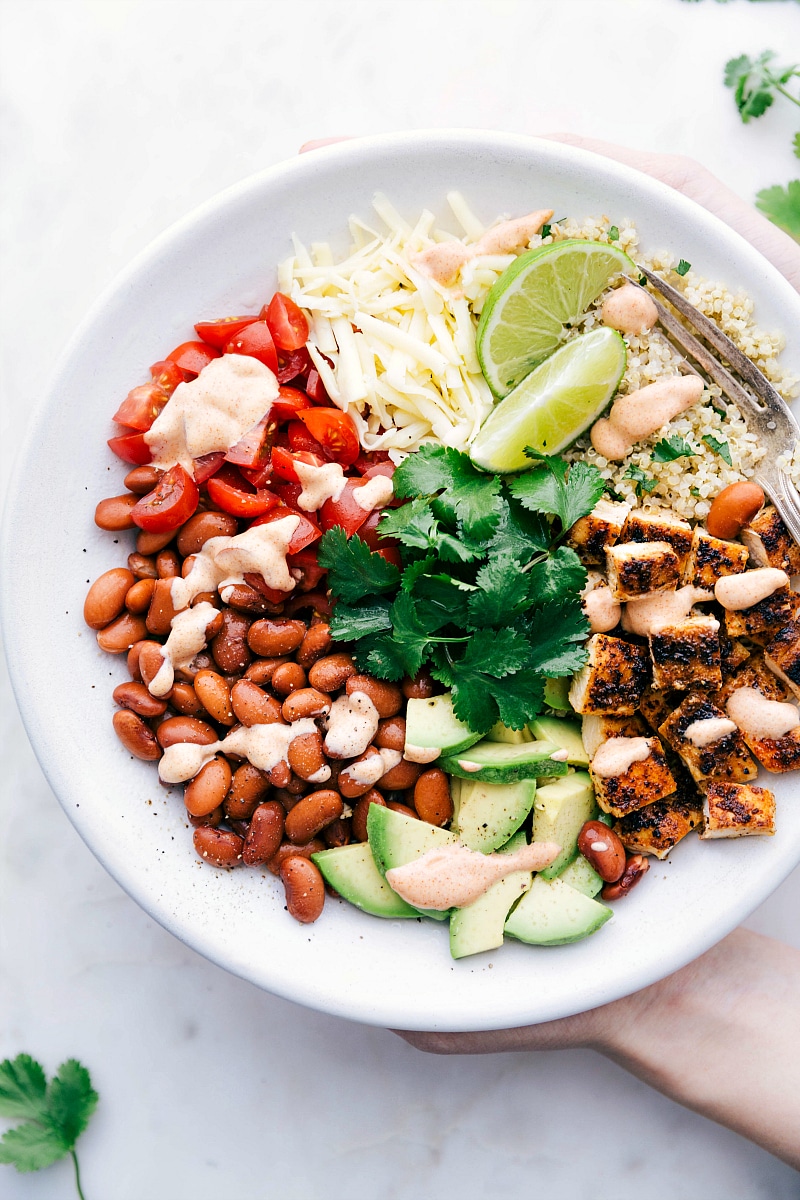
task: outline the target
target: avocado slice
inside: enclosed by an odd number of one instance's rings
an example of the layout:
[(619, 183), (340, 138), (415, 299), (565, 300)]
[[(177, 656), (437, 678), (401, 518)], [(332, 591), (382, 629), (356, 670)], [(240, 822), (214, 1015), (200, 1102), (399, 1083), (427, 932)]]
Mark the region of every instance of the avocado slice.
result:
[(582, 855), (578, 854), (571, 864), (564, 869), (558, 878), (581, 893), (592, 898), (599, 894), (603, 886), (604, 882), (600, 876)]
[(516, 744), (528, 743), (534, 740), (534, 736), (526, 726), (521, 730), (515, 730), (498, 722), (488, 732), (485, 736), (486, 740), (499, 743)]
[(550, 742), (538, 741), (515, 745), (484, 740), (461, 752), (444, 755), (436, 764), (449, 774), (496, 784), (511, 783), (526, 779), (566, 775), (568, 771), (567, 762), (554, 759), (550, 756), (559, 752), (559, 747)]
[(456, 754), (478, 742), (482, 735), (471, 731), (468, 726), (459, 720), (454, 713), (451, 694), (447, 692), (427, 699), (409, 699), (407, 703), (405, 757), (411, 761), (430, 762), (441, 755)]
[(458, 815), (453, 824), (460, 840), (471, 849), (485, 853), (491, 852), (502, 846), (527, 817), (533, 804), (536, 791), (536, 780), (522, 780), (516, 783), (492, 784), (474, 778), (460, 779)]
[(405, 918), (418, 916), (418, 912), (408, 904), (390, 888), (378, 870), (368, 843), (354, 843), (319, 852), (311, 856), (327, 882), (345, 899), (367, 913), (384, 918)]
[(558, 879), (547, 881), (537, 874), (531, 886), (505, 923), (505, 933), (527, 943), (539, 945), (556, 945), (577, 941), (596, 931), (612, 916), (612, 910)]
[[(457, 959), (499, 947), (503, 944), (505, 922), (512, 905), (529, 889), (533, 877), (531, 871), (517, 871), (494, 883), (486, 892), (470, 905), (452, 911), (450, 918), (450, 947), (452, 958)], [(526, 844), (525, 832), (519, 831), (497, 853), (512, 853)]]
[(571, 676), (555, 678), (546, 678), (544, 685), (544, 702), (549, 708), (570, 713), (575, 711), (569, 700), (568, 694), (572, 680)]
[(596, 808), (595, 796), (590, 776), (585, 772), (576, 772), (540, 787), (535, 798), (532, 835), (534, 841), (553, 841), (562, 847), (561, 852), (554, 862), (540, 873), (545, 880), (555, 878), (578, 855), (577, 840), (583, 823), (593, 818)]
[(575, 766), (589, 767), (589, 756), (584, 747), (581, 732), (581, 727), (576, 722), (556, 717), (541, 716), (533, 720), (528, 727), (534, 738), (552, 742), (562, 749), (567, 751), (569, 755), (567, 762)]
[[(368, 843), (380, 876), (385, 876), (387, 870), (404, 865), (432, 849), (459, 841), (455, 834), (443, 829), (376, 804), (370, 804), (368, 811), (367, 821)], [(445, 920), (449, 913), (421, 908), (414, 913), (438, 920)]]

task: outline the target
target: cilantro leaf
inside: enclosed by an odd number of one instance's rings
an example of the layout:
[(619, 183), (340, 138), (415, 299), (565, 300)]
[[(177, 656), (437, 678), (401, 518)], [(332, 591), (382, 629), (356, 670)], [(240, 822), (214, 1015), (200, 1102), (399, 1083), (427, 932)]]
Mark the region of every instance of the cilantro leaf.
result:
[(728, 442), (718, 440), (709, 434), (702, 437), (702, 441), (714, 452), (720, 455), (727, 464), (732, 467), (732, 461)]
[(427, 621), (430, 627), (441, 628), (448, 624), (463, 626), (467, 625), (468, 611), (468, 593), (458, 587), (458, 582), (452, 576), (439, 574), (422, 576), (417, 582), (414, 588), (414, 596), (427, 602)]
[(649, 494), (656, 488), (658, 481), (645, 473), (637, 466), (630, 464), (624, 477), (636, 481), (636, 494), (640, 499), (643, 493)]
[(319, 541), (318, 564), (328, 570), (328, 586), (335, 597), (346, 604), (351, 604), (367, 596), (379, 594), (392, 590), (398, 585), (400, 578), (398, 568), (377, 553), (373, 553), (364, 541), (355, 535), (348, 539), (344, 530), (338, 526), (327, 531)]
[(673, 270), (680, 276), (685, 276), (691, 268), (691, 263), (681, 258), (678, 264)]
[(377, 599), (373, 604), (363, 604), (355, 608), (340, 603), (335, 606), (330, 623), (331, 636), (335, 641), (356, 640), (391, 629), (391, 620), (389, 614), (389, 599)]
[(58, 1130), (48, 1125), (43, 1125), (33, 1122), (26, 1122), (5, 1132), (0, 1142), (0, 1163), (14, 1165), (19, 1172), (31, 1172), (50, 1166), (64, 1156), (70, 1148)]
[(795, 134), (793, 141), (793, 150), (795, 157), (800, 158), (800, 132)]
[(781, 94), (796, 104), (800, 103), (784, 86), (792, 77), (800, 75), (800, 68), (795, 64), (783, 67), (772, 66), (777, 54), (771, 50), (765, 50), (755, 59), (745, 54), (729, 60), (725, 66), (723, 79), (726, 86), (733, 90), (735, 102), (743, 123), (763, 115), (773, 105), (776, 94)]
[(543, 240), (544, 239), (551, 235), (551, 225), (548, 223), (546, 223), (541, 227), (540, 234)]
[(620, 236), (619, 229), (616, 225), (612, 225), (608, 231), (608, 235), (609, 241), (613, 242), (618, 241)]
[(442, 530), (426, 497), (419, 497), (409, 503), (386, 513), (380, 521), (379, 530), (381, 536), (393, 536), (406, 546), (428, 552), (433, 551), (446, 562), (467, 562), (480, 555), (477, 551), (455, 536)]
[(15, 1060), (4, 1060), (0, 1065), (0, 1116), (27, 1118), (23, 1123), (5, 1132), (0, 1140), (0, 1163), (14, 1165), (19, 1172), (28, 1172), (47, 1167), (69, 1153), (74, 1160), (77, 1190), (81, 1197), (77, 1156), (74, 1149), (77, 1139), (87, 1126), (98, 1101), (88, 1071), (73, 1058), (64, 1062), (48, 1086), (43, 1068), (28, 1054), (19, 1054)]
[(696, 452), (689, 442), (679, 436), (675, 435), (661, 440), (656, 444), (653, 450), (651, 461), (655, 463), (662, 463), (674, 461), (685, 456), (693, 456)]
[(513, 729), (521, 729), (531, 720), (541, 712), (544, 705), (544, 679), (533, 671), (523, 669), (505, 677), (500, 688), (494, 691), (494, 697), (498, 706), (502, 723)]
[(472, 636), (462, 657), (452, 662), (450, 671), (453, 703), (455, 714), (476, 732), (484, 732), (499, 719), (499, 707), (496, 697), (498, 692), (502, 693), (507, 681), (505, 677), (525, 667), (529, 651), (525, 639), (512, 629), (507, 627), (500, 630), (482, 629)]
[(58, 1129), (68, 1145), (72, 1146), (85, 1129), (98, 1102), (99, 1097), (92, 1087), (89, 1071), (74, 1059), (69, 1059), (60, 1066), (55, 1076), (48, 1087), (47, 1098), (50, 1120)]
[(353, 649), (353, 656), (360, 670), (371, 673), (379, 678), (394, 681), (400, 680), (406, 673), (404, 659), (390, 633), (383, 633), (364, 639), (356, 644)]
[(526, 563), (535, 551), (546, 551), (549, 547), (552, 539), (548, 523), (542, 513), (526, 511), (518, 501), (512, 499), (505, 502), (498, 526), (486, 548), (490, 557), (499, 556), (511, 558)]
[(466, 454), (449, 447), (427, 445), (405, 459), (396, 470), (393, 479), (395, 494), (401, 498), (432, 495), (442, 493), (438, 498), (444, 512), (451, 512), (467, 533), (477, 538), (487, 538), (497, 525), (500, 513), (500, 477), (479, 472)]
[(571, 528), (577, 520), (591, 511), (604, 492), (604, 482), (597, 467), (580, 461), (572, 463), (567, 474), (567, 464), (559, 458), (547, 458), (542, 460), (542, 464), (531, 471), (513, 478), (508, 485), (513, 496), (528, 510), (556, 515), (560, 518), (563, 531)]
[(0, 1063), (0, 1116), (12, 1118), (30, 1118), (39, 1119), (46, 1111), (46, 1076), (40, 1064), (27, 1054), (20, 1054), (13, 1061), (9, 1060)]
[(532, 603), (539, 605), (554, 600), (577, 596), (586, 584), (587, 572), (574, 550), (563, 546), (558, 548), (544, 560), (534, 565), (528, 575), (528, 594)]
[(583, 643), (589, 635), (589, 624), (578, 598), (550, 602), (526, 614), (519, 623), (529, 642), (529, 649), (526, 666), (548, 677), (557, 677), (571, 674), (580, 669), (586, 661), (587, 653)]
[(519, 572), (517, 563), (510, 559), (498, 558), (492, 560), (478, 571), (476, 578), (478, 589), (469, 595), (467, 603), (469, 618), (467, 624), (473, 628), (507, 625), (510, 619), (529, 604), (527, 578)]
[[(756, 205), (772, 222), (784, 230), (797, 240), (800, 240), (800, 180), (791, 180), (785, 188), (778, 185), (762, 190), (757, 194)], [(800, 142), (796, 142), (795, 152), (800, 156)]]
[(436, 555), (429, 554), (408, 565), (403, 572), (401, 583), (401, 587), (403, 591), (409, 592), (413, 590), (417, 580), (427, 575), (430, 570), (436, 566), (438, 560)]

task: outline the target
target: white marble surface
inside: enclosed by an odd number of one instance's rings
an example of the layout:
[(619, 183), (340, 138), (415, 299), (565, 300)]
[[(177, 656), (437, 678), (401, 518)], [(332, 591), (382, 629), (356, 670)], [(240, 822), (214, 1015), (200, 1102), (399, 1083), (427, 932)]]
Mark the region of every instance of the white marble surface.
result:
[[(2, 478), (5, 485), (14, 445), (65, 341), (96, 294), (128, 259), (174, 219), (227, 184), (288, 155), (309, 137), (455, 124), (538, 132), (561, 128), (635, 145), (693, 154), (744, 195), (797, 173), (788, 145), (796, 123), (788, 104), (744, 128), (719, 80), (726, 58), (772, 45), (791, 58), (800, 44), (800, 10), (792, 3), (687, 4), (676, 0), (310, 0), (212, 3), (208, 0), (1, 0), (0, 101), (4, 171), (2, 239)], [(743, 1200), (788, 1200), (798, 1194), (798, 1175), (751, 1144), (672, 1104), (589, 1052), (441, 1059), (422, 1057), (388, 1033), (321, 1016), (268, 996), (197, 957), (150, 921), (105, 874), (74, 833), (40, 773), (4, 681), (0, 845), (0, 1057), (30, 1050), (52, 1068), (72, 1054), (89, 1064), (103, 1100), (81, 1147), (87, 1200), (254, 1200), (272, 1194), (291, 1200), (451, 1200), (557, 1189), (558, 1195)], [(799, 945), (800, 875), (796, 872), (749, 921), (750, 926)], [(69, 1167), (65, 1163), (30, 1177), (0, 1167), (0, 1195), (16, 1200), (70, 1195)]]

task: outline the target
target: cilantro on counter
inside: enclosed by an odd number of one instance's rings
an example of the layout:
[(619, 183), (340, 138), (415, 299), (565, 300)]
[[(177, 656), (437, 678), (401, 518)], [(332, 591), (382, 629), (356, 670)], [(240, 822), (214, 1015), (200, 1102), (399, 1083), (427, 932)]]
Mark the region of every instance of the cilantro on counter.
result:
[(456, 715), (480, 733), (499, 721), (518, 730), (542, 710), (544, 678), (571, 675), (586, 662), (585, 641), (590, 631), (578, 596), (588, 577), (575, 552), (561, 544), (566, 531), (593, 508), (603, 492), (603, 480), (595, 466), (539, 456), (530, 472), (507, 478), (477, 472), (466, 454), (440, 446), (425, 446), (405, 459), (394, 474), (395, 495), (408, 502), (384, 513), (378, 534), (399, 541), (404, 568), (400, 572), (355, 535), (348, 540), (341, 529), (330, 529), (320, 541), (319, 564), (326, 567), (335, 606), (331, 626), (333, 639), (354, 642), (353, 652), (360, 669), (391, 681), (415, 674), (426, 664), (435, 678), (451, 689)]
[(792, 180), (784, 187), (777, 185), (763, 189), (757, 193), (756, 206), (775, 224), (800, 241), (800, 180)]
[(88, 1071), (73, 1058), (64, 1062), (49, 1083), (41, 1065), (28, 1054), (20, 1054), (13, 1060), (6, 1059), (0, 1065), (0, 1117), (22, 1118), (22, 1123), (6, 1131), (0, 1140), (0, 1163), (14, 1165), (19, 1172), (35, 1171), (49, 1166), (68, 1154), (73, 1160), (76, 1187), (79, 1197), (83, 1200), (75, 1142), (86, 1128), (98, 1101), (97, 1093), (93, 1089)]
[(799, 106), (800, 102), (786, 87), (792, 78), (800, 77), (800, 65), (794, 64), (782, 67), (774, 66), (775, 52), (767, 49), (754, 59), (745, 54), (731, 59), (724, 66), (724, 85), (734, 90), (735, 102), (743, 123), (762, 116), (774, 102), (776, 94), (782, 95)]
[(718, 440), (709, 434), (702, 437), (702, 441), (714, 452), (720, 455), (728, 466), (733, 466), (728, 442)]
[(657, 463), (664, 463), (674, 461), (685, 456), (693, 456), (696, 452), (689, 442), (679, 436), (675, 435), (660, 440), (654, 447), (651, 461)]

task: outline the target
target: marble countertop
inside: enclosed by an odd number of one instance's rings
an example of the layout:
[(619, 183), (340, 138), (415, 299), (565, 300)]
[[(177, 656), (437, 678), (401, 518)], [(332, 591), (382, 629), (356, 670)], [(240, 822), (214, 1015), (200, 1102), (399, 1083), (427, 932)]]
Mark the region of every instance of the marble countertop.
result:
[[(3, 212), (1, 479), (5, 485), (16, 442), (66, 340), (98, 292), (133, 255), (180, 215), (230, 183), (288, 155), (309, 138), (407, 128), (470, 126), (539, 133), (562, 129), (636, 146), (695, 155), (748, 200), (760, 188), (797, 175), (789, 144), (797, 122), (787, 103), (745, 128), (721, 82), (722, 64), (734, 54), (800, 45), (800, 10), (793, 3), (683, 3), (679, 0), (278, 0), (193, 0), (0, 0), (0, 95), (5, 173)], [(275, 1194), (287, 1200), (469, 1200), (536, 1189), (561, 1195), (743, 1200), (786, 1200), (797, 1195), (798, 1175), (756, 1147), (661, 1097), (589, 1051), (444, 1059), (422, 1056), (391, 1034), (297, 1008), (221, 971), (173, 939), (133, 904), (84, 847), (53, 796), (30, 749), (4, 675), (0, 849), (0, 1057), (30, 1051), (51, 1070), (73, 1055), (89, 1065), (102, 1102), (80, 1147), (87, 1200), (252, 1200)], [(750, 919), (748, 926), (799, 945), (800, 873), (795, 872)], [(0, 1195), (17, 1200), (71, 1195), (70, 1167), (65, 1163), (26, 1177), (0, 1166)]]

